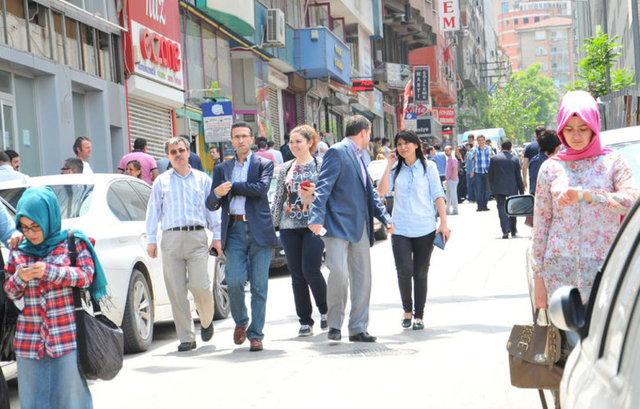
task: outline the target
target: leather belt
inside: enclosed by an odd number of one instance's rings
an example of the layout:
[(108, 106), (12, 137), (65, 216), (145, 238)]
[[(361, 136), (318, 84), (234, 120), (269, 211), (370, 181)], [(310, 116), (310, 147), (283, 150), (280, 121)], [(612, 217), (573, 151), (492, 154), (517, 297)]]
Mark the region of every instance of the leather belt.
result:
[(202, 226), (181, 226), (177, 227), (170, 228), (167, 230), (174, 231), (192, 231), (201, 230), (205, 228)]
[(230, 215), (231, 220), (233, 220), (247, 222), (248, 219), (247, 219), (246, 215)]

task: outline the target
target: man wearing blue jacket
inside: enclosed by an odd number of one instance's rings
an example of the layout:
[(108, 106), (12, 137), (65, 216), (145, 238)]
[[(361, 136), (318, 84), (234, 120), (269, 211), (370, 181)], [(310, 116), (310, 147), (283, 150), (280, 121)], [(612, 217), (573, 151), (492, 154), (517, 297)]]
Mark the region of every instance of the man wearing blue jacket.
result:
[(316, 234), (323, 235), (326, 251), (326, 264), (330, 271), (327, 284), (328, 322), (330, 327), (328, 338), (334, 341), (341, 340), (341, 329), (344, 318), (348, 291), (351, 284), (351, 309), (348, 327), (350, 341), (367, 342), (375, 342), (376, 338), (367, 332), (369, 317), (369, 305), (371, 286), (370, 246), (374, 243), (373, 222), (374, 216), (387, 226), (387, 233), (393, 233), (393, 224), (389, 215), (374, 189), (361, 156), (361, 150), (368, 146), (371, 132), (371, 123), (364, 116), (356, 115), (348, 120), (346, 127), (346, 138), (333, 146), (325, 153), (309, 216), (309, 229)]

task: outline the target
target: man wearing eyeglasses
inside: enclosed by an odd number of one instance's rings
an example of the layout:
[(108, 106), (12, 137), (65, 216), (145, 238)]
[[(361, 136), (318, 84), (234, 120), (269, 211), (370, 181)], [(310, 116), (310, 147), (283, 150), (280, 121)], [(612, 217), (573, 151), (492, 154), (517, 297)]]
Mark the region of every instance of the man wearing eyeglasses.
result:
[[(161, 243), (163, 272), (179, 341), (178, 351), (183, 352), (196, 348), (195, 333), (194, 326), (187, 297), (187, 290), (191, 291), (201, 323), (201, 337), (204, 342), (209, 341), (213, 335), (213, 316), (214, 310), (211, 280), (207, 271), (209, 252), (213, 247), (220, 252), (220, 212), (213, 212), (206, 209), (205, 204), (206, 195), (211, 189), (211, 181), (205, 173), (192, 168), (189, 164), (189, 141), (182, 137), (174, 137), (165, 142), (165, 151), (173, 168), (158, 176), (153, 185), (146, 216), (146, 232), (148, 236), (147, 252), (151, 258), (157, 258), (157, 231), (159, 222), (163, 232)], [(209, 245), (205, 227), (212, 231), (214, 241)]]
[[(262, 343), (267, 293), (269, 267), (273, 248), (279, 244), (275, 234), (267, 196), (273, 173), (274, 165), (272, 161), (260, 157), (250, 152), (254, 140), (251, 127), (247, 122), (238, 122), (232, 125), (231, 142), (235, 152), (234, 158), (224, 162), (214, 168), (213, 186), (206, 203), (209, 210), (216, 210), (222, 208), (221, 221), (222, 219), (221, 238), (215, 245), (224, 249), (226, 258), (226, 279), (231, 313), (236, 325), (234, 332), (234, 342), (238, 345), (242, 344), (248, 336), (250, 340), (250, 351), (260, 351), (264, 348)], [(250, 325), (244, 298), (244, 285), (247, 280), (251, 282), (251, 318)]]

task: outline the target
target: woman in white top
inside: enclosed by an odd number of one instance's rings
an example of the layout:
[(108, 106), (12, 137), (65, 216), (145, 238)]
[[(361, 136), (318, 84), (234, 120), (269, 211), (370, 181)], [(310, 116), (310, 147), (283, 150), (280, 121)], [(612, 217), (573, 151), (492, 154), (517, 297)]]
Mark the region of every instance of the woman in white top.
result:
[[(448, 240), (450, 233), (447, 223), (444, 194), (436, 164), (426, 160), (421, 149), (421, 141), (413, 131), (401, 131), (394, 137), (398, 157), (393, 150), (389, 155), (387, 167), (379, 183), (378, 192), (382, 197), (390, 190), (394, 190), (394, 206), (392, 219), (396, 228), (392, 237), (392, 244), (404, 314), (401, 324), (405, 328), (412, 327), (412, 311), (414, 319), (413, 330), (420, 330), (424, 328), (423, 319), (427, 290), (427, 276), (434, 239), (437, 233), (442, 233), (444, 242)], [(440, 225), (436, 227), (436, 208), (440, 219)], [(415, 297), (412, 301), (412, 284)]]

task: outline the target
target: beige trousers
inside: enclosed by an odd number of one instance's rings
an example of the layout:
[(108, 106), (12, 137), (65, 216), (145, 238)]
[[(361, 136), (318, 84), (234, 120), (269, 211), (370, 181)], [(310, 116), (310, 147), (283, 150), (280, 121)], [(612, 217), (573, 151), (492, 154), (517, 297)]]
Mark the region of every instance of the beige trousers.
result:
[(199, 315), (202, 327), (207, 327), (212, 323), (214, 308), (212, 290), (212, 283), (207, 272), (208, 264), (208, 240), (205, 230), (187, 231), (163, 231), (161, 243), (163, 274), (171, 306), (179, 342), (190, 342), (195, 340), (195, 328), (192, 320), (187, 290), (192, 293), (197, 311)]

